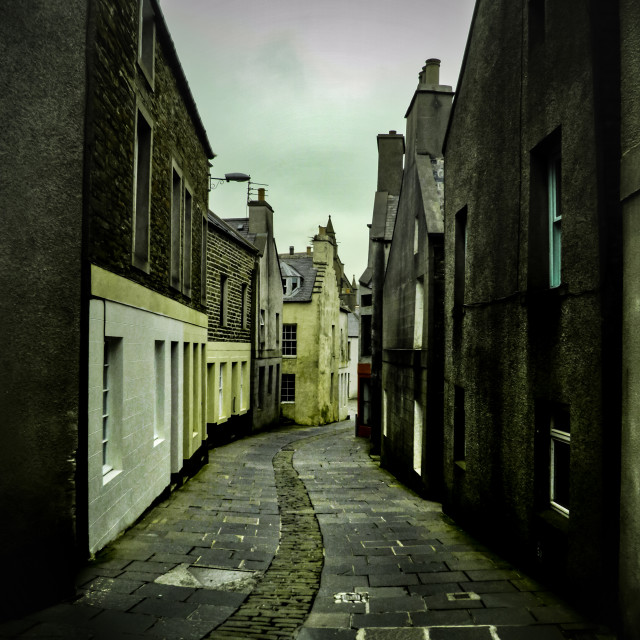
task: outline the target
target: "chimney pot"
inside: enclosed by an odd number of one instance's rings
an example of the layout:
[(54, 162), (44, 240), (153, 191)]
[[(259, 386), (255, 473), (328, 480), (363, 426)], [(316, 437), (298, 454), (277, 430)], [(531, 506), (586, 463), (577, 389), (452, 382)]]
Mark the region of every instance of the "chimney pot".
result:
[(306, 249), (307, 251), (307, 255), (311, 255), (311, 246), (307, 246)]
[(289, 249), (290, 256), (291, 255), (295, 254), (294, 253), (294, 246), (290, 246)]
[(431, 58), (426, 61), (424, 69), (423, 78), (423, 83), (430, 85), (439, 85), (439, 76), (440, 60), (435, 58)]
[(265, 189), (263, 188), (259, 188), (258, 191), (258, 200), (261, 201), (265, 201)]
[(390, 130), (389, 133), (389, 135), (396, 135), (397, 131), (396, 133), (396, 130)]

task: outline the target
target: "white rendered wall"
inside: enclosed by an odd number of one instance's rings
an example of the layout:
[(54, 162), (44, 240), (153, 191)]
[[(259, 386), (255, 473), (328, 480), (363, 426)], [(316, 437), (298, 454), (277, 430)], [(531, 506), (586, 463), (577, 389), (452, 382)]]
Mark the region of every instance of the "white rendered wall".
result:
[[(221, 424), (227, 421), (232, 415), (243, 415), (248, 412), (251, 407), (251, 346), (249, 342), (244, 343), (228, 342), (208, 342), (206, 354), (207, 374), (207, 401), (206, 422), (216, 424)], [(222, 404), (220, 400), (220, 374), (223, 370), (222, 391)]]
[[(90, 304), (89, 347), (89, 547), (93, 554), (135, 521), (170, 482), (170, 474), (181, 469), (185, 458), (189, 457), (200, 447), (206, 434), (202, 404), (205, 400), (204, 369), (206, 328), (109, 300), (91, 299)], [(102, 463), (103, 361), (105, 336), (119, 338), (120, 366), (119, 397), (110, 399), (120, 406), (112, 406), (111, 435), (108, 446), (117, 453), (113, 471), (104, 475)], [(190, 370), (184, 371), (185, 351), (190, 353)], [(189, 416), (189, 424), (185, 424), (185, 416)]]

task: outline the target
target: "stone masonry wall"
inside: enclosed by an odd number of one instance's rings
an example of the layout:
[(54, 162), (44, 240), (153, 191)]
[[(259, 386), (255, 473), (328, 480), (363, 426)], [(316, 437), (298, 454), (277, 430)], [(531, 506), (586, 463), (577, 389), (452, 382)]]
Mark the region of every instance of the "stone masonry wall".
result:
[[(209, 224), (207, 243), (207, 280), (208, 340), (215, 342), (250, 342), (253, 316), (251, 309), (254, 256), (251, 252)], [(220, 317), (221, 275), (227, 275), (227, 312), (226, 326), (221, 326)], [(242, 326), (242, 285), (247, 285), (245, 301), (245, 327)]]
[[(202, 220), (207, 211), (208, 183), (207, 155), (177, 84), (173, 68), (169, 65), (170, 55), (162, 41), (160, 29), (156, 28), (154, 87), (150, 86), (138, 63), (138, 2), (134, 0), (99, 0), (97, 4), (95, 43), (92, 59), (91, 80), (94, 90), (88, 106), (87, 152), (90, 158), (89, 187), (90, 192), (89, 257), (91, 262), (203, 312), (200, 292)], [(135, 126), (138, 105), (152, 120), (152, 178), (150, 212), (150, 241), (149, 274), (132, 266), (132, 240), (135, 146)], [(192, 227), (192, 295), (190, 299), (171, 287), (169, 281), (170, 257), (172, 166), (174, 161), (192, 190), (193, 200)]]

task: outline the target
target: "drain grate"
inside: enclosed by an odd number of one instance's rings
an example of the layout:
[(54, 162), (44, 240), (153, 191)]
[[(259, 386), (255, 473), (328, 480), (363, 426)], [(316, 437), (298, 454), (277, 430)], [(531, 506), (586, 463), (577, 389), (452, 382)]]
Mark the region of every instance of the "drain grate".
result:
[(369, 598), (368, 593), (364, 592), (359, 593), (351, 592), (342, 592), (334, 594), (334, 599), (335, 603), (364, 603), (368, 602)]
[(480, 600), (481, 598), (479, 595), (473, 592), (456, 592), (454, 593), (447, 593), (446, 595), (448, 600), (454, 602), (452, 601), (471, 600)]

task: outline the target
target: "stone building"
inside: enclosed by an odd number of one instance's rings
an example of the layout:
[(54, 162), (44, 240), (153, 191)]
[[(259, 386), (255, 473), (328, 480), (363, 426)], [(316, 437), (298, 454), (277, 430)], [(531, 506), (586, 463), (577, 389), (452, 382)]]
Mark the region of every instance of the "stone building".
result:
[(576, 603), (613, 618), (621, 612), (625, 637), (636, 638), (640, 635), (639, 581), (640, 495), (638, 490), (637, 357), (637, 196), (639, 185), (638, 51), (640, 18), (636, 2), (606, 3), (482, 0), (477, 1), (446, 140), (445, 271), (445, 510), (484, 538), (563, 585)]
[[(75, 558), (86, 559), (134, 521), (164, 489), (194, 461), (204, 459), (204, 358), (206, 342), (203, 235), (208, 187), (208, 161), (213, 155), (157, 0), (120, 0), (116, 5), (105, 0), (53, 0), (34, 7), (28, 3), (10, 3), (0, 26), (5, 74), (0, 106), (4, 124), (2, 167), (3, 240), (0, 249), (3, 276), (2, 395), (3, 430), (0, 499), (3, 512), (0, 559), (11, 588), (1, 604), (12, 612), (72, 593)], [(37, 549), (46, 549), (46, 562), (42, 562)]]
[[(402, 138), (392, 134), (377, 137), (382, 161), (391, 157), (396, 163), (383, 168), (402, 184), (383, 282), (382, 299), (382, 417), (381, 464), (416, 489), (438, 499), (442, 481), (443, 342), (444, 254), (443, 221), (444, 205), (442, 145), (447, 126), (453, 95), (451, 87), (439, 84), (439, 60), (429, 59), (420, 74), (418, 85), (406, 114), (406, 148), (404, 168), (395, 155), (386, 152), (385, 145), (401, 146)], [(387, 221), (381, 206), (377, 211), (383, 220), (372, 219), (374, 228)]]
[(402, 182), (402, 172), (404, 153), (404, 137), (394, 131), (378, 136), (378, 173), (372, 220), (369, 229), (368, 264), (359, 281), (360, 285), (358, 294), (360, 306), (360, 352), (358, 368), (358, 408), (356, 431), (358, 435), (371, 437), (373, 453), (380, 453), (382, 402), (382, 354), (383, 282), (394, 228)]
[(253, 313), (252, 322), (251, 415), (252, 431), (257, 432), (278, 425), (280, 417), (280, 386), (282, 355), (281, 345), (283, 294), (280, 266), (274, 233), (273, 210), (266, 200), (264, 189), (258, 189), (258, 200), (253, 200), (248, 203), (249, 218), (225, 220), (229, 225), (257, 248), (258, 252), (251, 305)]
[(321, 227), (313, 239), (313, 247), (308, 247), (306, 253), (295, 253), (292, 246), (288, 255), (280, 255), (281, 272), (284, 291), (282, 344), (281, 417), (302, 425), (325, 424), (341, 419), (346, 401), (341, 402), (341, 390), (346, 372), (341, 354), (346, 353), (348, 331), (346, 310), (341, 312), (340, 288), (341, 276), (336, 273), (337, 245), (330, 218), (326, 227)]
[(207, 362), (207, 418), (209, 445), (217, 444), (235, 437), (251, 432), (251, 397), (252, 335), (254, 331), (253, 294), (258, 250), (237, 231), (213, 213), (209, 211), (207, 241), (207, 303), (208, 325)]

